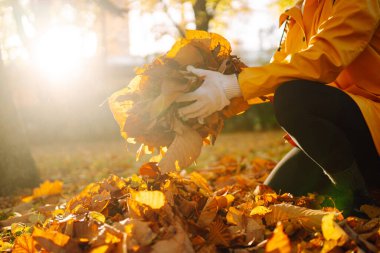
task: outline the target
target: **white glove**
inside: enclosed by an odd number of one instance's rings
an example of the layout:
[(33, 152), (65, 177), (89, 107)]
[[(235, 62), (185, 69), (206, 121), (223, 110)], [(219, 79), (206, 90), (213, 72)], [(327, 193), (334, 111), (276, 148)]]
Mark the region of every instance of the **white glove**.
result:
[(185, 102), (196, 101), (191, 104), (178, 110), (180, 117), (184, 119), (198, 118), (199, 122), (203, 122), (203, 119), (215, 112), (221, 110), (226, 106), (230, 104), (230, 99), (236, 97), (241, 96), (241, 90), (236, 75), (225, 75), (219, 72), (195, 68), (192, 66), (188, 66), (187, 70), (201, 77), (205, 78), (203, 83), (199, 88), (192, 92), (187, 93), (179, 97), (175, 102)]

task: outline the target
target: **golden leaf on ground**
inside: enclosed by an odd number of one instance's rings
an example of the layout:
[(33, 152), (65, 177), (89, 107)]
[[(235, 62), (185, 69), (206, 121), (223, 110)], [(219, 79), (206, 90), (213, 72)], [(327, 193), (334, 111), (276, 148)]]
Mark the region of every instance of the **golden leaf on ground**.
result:
[(370, 205), (363, 205), (360, 207), (360, 211), (364, 212), (368, 217), (372, 219), (373, 218), (375, 218), (380, 217), (380, 207), (378, 207)]
[(104, 223), (106, 221), (106, 217), (101, 213), (94, 211), (90, 211), (88, 214), (91, 219), (92, 217), (92, 219), (97, 221), (101, 223)]
[(268, 241), (265, 248), (265, 252), (268, 253), (290, 253), (291, 251), (291, 246), (290, 241), (288, 237), (284, 232), (283, 230), (283, 226), (281, 222), (279, 222), (273, 232), (272, 236)]
[(265, 219), (268, 225), (273, 225), (280, 221), (285, 221), (290, 220), (299, 223), (304, 227), (311, 230), (319, 230), (321, 227), (322, 219), (325, 215), (330, 213), (327, 212), (300, 207), (289, 204), (277, 204), (269, 207), (272, 211), (272, 212), (265, 215)]
[(201, 189), (206, 193), (209, 194), (213, 193), (212, 192), (209, 186), (207, 181), (202, 175), (197, 172), (192, 172), (190, 175), (190, 179)]
[(252, 216), (256, 215), (263, 216), (271, 212), (272, 212), (272, 210), (264, 206), (257, 206), (251, 210), (250, 215)]
[(14, 244), (12, 251), (12, 252), (17, 253), (33, 253), (38, 252), (35, 248), (35, 243), (33, 240), (32, 236), (28, 234), (24, 234), (22, 235), (17, 237)]
[(132, 192), (132, 195), (133, 197), (138, 203), (146, 205), (153, 209), (159, 209), (165, 205), (165, 195), (160, 191), (139, 191), (137, 192)]
[(239, 210), (234, 207), (229, 207), (228, 212), (226, 216), (227, 222), (230, 224), (236, 225), (242, 229), (243, 227), (243, 218), (244, 212)]
[[(69, 242), (70, 238), (70, 237), (64, 234), (60, 233), (56, 231), (48, 230), (44, 230), (37, 227), (34, 227), (32, 235), (33, 239), (34, 239), (38, 242), (39, 242), (38, 238), (43, 238), (48, 240), (50, 241), (58, 247), (63, 247)], [(44, 245), (40, 245), (43, 247), (44, 247)]]
[(336, 215), (332, 214), (326, 214), (322, 219), (322, 225), (321, 227), (323, 235), (326, 240), (332, 240), (341, 242), (338, 244), (342, 245), (347, 241), (348, 237), (348, 236), (344, 230), (334, 221)]
[(33, 200), (38, 198), (50, 196), (60, 194), (62, 191), (63, 182), (57, 180), (53, 182), (47, 181), (43, 182), (38, 188), (34, 188), (33, 190), (33, 194), (31, 196), (25, 197), (21, 200), (24, 202), (29, 202)]
[(12, 244), (8, 242), (4, 242), (3, 240), (0, 240), (0, 251), (3, 252), (10, 252), (13, 246)]

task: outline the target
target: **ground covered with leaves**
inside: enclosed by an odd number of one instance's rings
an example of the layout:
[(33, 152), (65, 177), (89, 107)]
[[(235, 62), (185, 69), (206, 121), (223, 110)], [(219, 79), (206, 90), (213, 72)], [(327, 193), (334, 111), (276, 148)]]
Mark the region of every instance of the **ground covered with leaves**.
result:
[[(61, 170), (65, 182), (50, 178), (12, 207), (2, 210), (0, 219), (1, 233), (0, 249), (4, 251), (25, 252), (245, 252), (378, 252), (380, 248), (380, 208), (368, 206), (363, 209), (369, 218), (343, 217), (334, 208), (322, 208), (320, 204), (327, 198), (313, 194), (301, 197), (295, 197), (288, 193), (278, 194), (261, 184), (273, 167), (280, 156), (289, 149), (280, 138), (280, 131), (262, 134), (222, 135), (215, 147), (205, 149), (199, 165), (186, 172), (160, 175), (156, 164), (142, 162), (138, 165), (127, 159), (121, 159), (117, 153), (109, 153), (99, 161), (91, 162), (101, 151), (100, 145), (90, 153), (89, 149), (74, 159), (73, 155), (49, 162), (47, 151), (40, 147), (34, 150), (34, 155), (40, 167), (51, 166), (42, 169), (42, 175), (46, 179), (49, 172)], [(83, 188), (85, 172), (90, 183)], [(91, 181), (91, 176), (104, 179)], [(256, 140), (256, 146), (249, 140)], [(105, 176), (111, 172), (118, 174)]]

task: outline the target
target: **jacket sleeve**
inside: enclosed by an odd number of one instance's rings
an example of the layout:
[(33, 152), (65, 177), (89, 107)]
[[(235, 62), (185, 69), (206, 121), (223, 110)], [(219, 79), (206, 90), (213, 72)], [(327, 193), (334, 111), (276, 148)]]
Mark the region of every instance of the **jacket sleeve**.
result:
[(329, 83), (335, 80), (341, 71), (353, 61), (366, 47), (369, 43), (378, 25), (380, 17), (379, 4), (379, 0), (336, 0), (333, 10), (333, 14), (319, 26), (317, 32), (310, 40), (307, 48), (299, 52), (289, 55), (279, 62), (276, 61), (260, 67), (253, 67), (245, 68), (239, 75), (239, 82), (244, 98), (249, 101), (256, 97), (272, 93), (281, 83), (295, 79), (302, 79), (318, 81), (325, 83)]

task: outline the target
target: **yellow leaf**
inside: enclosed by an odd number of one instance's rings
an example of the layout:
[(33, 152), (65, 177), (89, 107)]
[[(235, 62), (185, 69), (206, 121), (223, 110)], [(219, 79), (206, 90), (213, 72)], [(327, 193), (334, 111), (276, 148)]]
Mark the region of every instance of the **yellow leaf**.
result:
[(88, 215), (93, 219), (101, 223), (104, 223), (106, 219), (106, 217), (101, 213), (94, 211), (90, 211)]
[(272, 212), (272, 210), (263, 206), (258, 206), (254, 208), (253, 208), (250, 213), (251, 216), (256, 215), (263, 216), (271, 212)]
[(12, 249), (13, 245), (11, 243), (2, 241), (1, 239), (0, 242), (0, 250), (1, 252), (10, 251)]
[(17, 237), (14, 244), (12, 251), (14, 253), (33, 253), (38, 252), (35, 248), (35, 243), (33, 240), (31, 235), (27, 234), (23, 234), (23, 235)]
[(133, 197), (138, 203), (146, 205), (152, 208), (153, 209), (159, 209), (164, 206), (165, 202), (165, 195), (160, 191), (137, 191), (139, 192), (134, 192)]
[(108, 252), (108, 250), (110, 246), (108, 245), (104, 245), (96, 247), (92, 249), (91, 249), (90, 253), (104, 253)]
[(31, 196), (26, 197), (21, 200), (24, 202), (29, 202), (33, 200), (33, 199), (55, 195), (60, 194), (62, 191), (63, 182), (57, 180), (53, 182), (47, 181), (46, 181), (43, 183), (37, 188), (33, 189), (33, 195)]
[(321, 226), (322, 219), (326, 214), (330, 213), (319, 210), (314, 210), (310, 209), (283, 203), (284, 204), (279, 204), (273, 205), (269, 207), (272, 211), (272, 212), (265, 215), (265, 220), (268, 225), (274, 225), (278, 223), (276, 222), (283, 221), (289, 221), (287, 220), (293, 221), (299, 223), (304, 227), (311, 230), (319, 230)]
[(234, 207), (230, 207), (226, 216), (227, 221), (229, 224), (233, 224), (238, 226), (241, 227), (243, 226), (243, 218), (244, 212), (239, 210)]
[(210, 189), (209, 185), (206, 179), (200, 174), (196, 172), (192, 172), (190, 175), (190, 179), (201, 189), (208, 194), (210, 194), (213, 192)]
[(276, 227), (271, 237), (268, 241), (265, 248), (265, 252), (268, 253), (276, 252), (279, 253), (289, 253), (291, 252), (291, 248), (290, 241), (288, 237), (284, 232), (283, 230), (283, 226), (281, 222), (279, 222)]
[(26, 228), (25, 224), (21, 223), (15, 223), (11, 224), (11, 232), (13, 236), (17, 236), (21, 235), (24, 232)]
[[(70, 237), (64, 234), (51, 230), (44, 230), (37, 227), (34, 227), (32, 235), (33, 239), (37, 241), (41, 246), (47, 248), (44, 244), (51, 246), (50, 243), (54, 244), (54, 246), (59, 247), (64, 247), (69, 242), (70, 238)], [(38, 239), (43, 239), (44, 243), (41, 244), (41, 240)]]
[(339, 244), (342, 245), (346, 242), (348, 238), (348, 236), (344, 230), (334, 221), (336, 215), (332, 214), (327, 214), (329, 215), (325, 215), (322, 219), (322, 224), (321, 226), (323, 235), (326, 240), (330, 240), (339, 241), (343, 244)]

